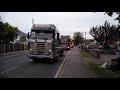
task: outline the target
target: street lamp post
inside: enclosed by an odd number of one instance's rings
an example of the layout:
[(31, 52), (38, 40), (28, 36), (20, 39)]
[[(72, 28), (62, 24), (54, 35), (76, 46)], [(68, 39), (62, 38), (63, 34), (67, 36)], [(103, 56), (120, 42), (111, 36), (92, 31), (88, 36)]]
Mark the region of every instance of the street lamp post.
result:
[(84, 32), (85, 34), (85, 41), (86, 39), (86, 32)]

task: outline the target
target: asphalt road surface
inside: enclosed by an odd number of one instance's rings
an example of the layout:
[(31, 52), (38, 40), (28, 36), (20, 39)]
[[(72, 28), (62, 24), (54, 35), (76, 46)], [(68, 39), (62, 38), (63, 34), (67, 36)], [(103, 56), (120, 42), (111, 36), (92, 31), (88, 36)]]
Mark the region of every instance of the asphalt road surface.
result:
[(23, 55), (18, 55), (14, 57), (4, 59), (0, 59), (0, 78), (54, 78), (60, 67), (62, 63), (69, 51), (65, 51), (64, 54), (64, 55), (62, 58), (61, 56), (58, 62), (52, 62), (48, 60), (42, 59), (44, 60), (40, 60), (40, 63), (35, 63), (33, 62), (28, 58), (26, 53), (22, 54)]

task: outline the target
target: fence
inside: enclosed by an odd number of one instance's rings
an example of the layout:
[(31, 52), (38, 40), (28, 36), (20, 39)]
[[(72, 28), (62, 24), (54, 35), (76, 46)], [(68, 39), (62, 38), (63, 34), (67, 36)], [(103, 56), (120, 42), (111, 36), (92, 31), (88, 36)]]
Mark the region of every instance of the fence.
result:
[(15, 43), (17, 44), (10, 43), (8, 44), (0, 44), (0, 54), (2, 54), (10, 52), (21, 51), (25, 50), (25, 45), (23, 44), (19, 44)]

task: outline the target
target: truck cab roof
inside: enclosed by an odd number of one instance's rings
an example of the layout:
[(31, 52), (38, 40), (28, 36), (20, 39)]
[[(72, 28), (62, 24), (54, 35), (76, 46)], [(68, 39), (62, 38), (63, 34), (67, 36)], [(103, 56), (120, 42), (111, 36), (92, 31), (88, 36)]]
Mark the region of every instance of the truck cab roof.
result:
[(42, 31), (40, 30), (47, 31), (55, 31), (55, 29), (58, 33), (59, 32), (54, 24), (34, 24), (32, 28), (31, 27), (31, 31), (40, 31), (38, 30)]

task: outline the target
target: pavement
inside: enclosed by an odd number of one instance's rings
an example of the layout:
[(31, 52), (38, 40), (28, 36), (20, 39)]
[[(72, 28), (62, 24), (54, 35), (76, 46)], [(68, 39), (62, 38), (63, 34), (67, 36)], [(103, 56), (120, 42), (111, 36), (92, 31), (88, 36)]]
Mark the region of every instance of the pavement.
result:
[(0, 54), (0, 60), (4, 60), (10, 58), (19, 56), (27, 54), (27, 50), (23, 50), (25, 51), (19, 51), (6, 53), (4, 54)]
[(73, 47), (75, 48), (71, 48), (73, 49), (71, 50), (69, 55), (59, 74), (57, 77), (58, 78), (94, 78), (94, 77), (91, 73), (87, 68), (84, 63), (87, 61), (89, 61), (94, 62), (99, 64), (103, 64), (102, 60), (101, 62), (100, 59), (92, 58), (86, 58), (80, 57), (80, 49), (77, 48), (79, 47)]

